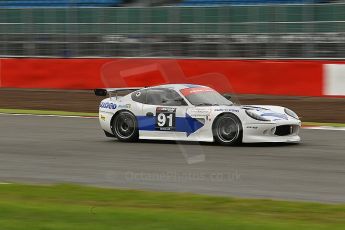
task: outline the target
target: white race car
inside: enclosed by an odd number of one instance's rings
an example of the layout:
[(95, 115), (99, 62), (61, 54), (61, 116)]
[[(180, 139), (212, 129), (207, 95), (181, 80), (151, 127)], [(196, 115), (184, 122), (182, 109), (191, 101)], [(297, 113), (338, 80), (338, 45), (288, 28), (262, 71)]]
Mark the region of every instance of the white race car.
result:
[[(213, 89), (205, 86), (188, 84), (170, 84), (144, 88), (95, 89), (95, 94), (99, 96), (110, 95), (100, 103), (99, 112), (100, 124), (107, 137), (115, 137), (121, 141), (135, 141), (139, 139), (162, 140), (214, 142), (224, 145), (232, 145), (237, 143), (278, 142), (288, 142), (295, 143), (300, 141), (299, 133), (301, 122), (296, 114), (291, 110), (280, 106), (236, 105)], [(128, 94), (119, 96), (120, 92)]]

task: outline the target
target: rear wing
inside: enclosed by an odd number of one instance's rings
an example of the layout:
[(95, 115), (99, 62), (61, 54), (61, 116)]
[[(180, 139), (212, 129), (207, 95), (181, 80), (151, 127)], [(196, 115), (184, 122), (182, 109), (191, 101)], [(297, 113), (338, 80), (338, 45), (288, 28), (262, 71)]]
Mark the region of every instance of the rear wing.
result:
[(103, 88), (95, 89), (94, 92), (96, 96), (105, 96), (109, 95), (110, 97), (115, 96), (117, 97), (118, 95), (118, 93), (122, 92), (122, 93), (127, 91), (128, 93), (126, 95), (130, 93), (138, 90), (144, 88), (142, 87), (131, 87), (129, 88)]

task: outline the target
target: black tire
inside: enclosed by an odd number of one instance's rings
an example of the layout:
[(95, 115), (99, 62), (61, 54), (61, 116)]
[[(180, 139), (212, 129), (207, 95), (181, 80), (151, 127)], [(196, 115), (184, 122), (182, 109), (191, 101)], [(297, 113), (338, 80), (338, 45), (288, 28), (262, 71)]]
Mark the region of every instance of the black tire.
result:
[(130, 142), (137, 141), (139, 136), (137, 121), (136, 117), (130, 112), (128, 111), (123, 111), (119, 113), (118, 113), (114, 119), (113, 120), (112, 127), (114, 135), (118, 140), (123, 141)]
[(213, 135), (216, 142), (222, 145), (235, 145), (241, 143), (242, 139), (242, 126), (241, 122), (238, 117), (233, 114), (225, 114), (218, 117), (217, 117), (213, 125)]

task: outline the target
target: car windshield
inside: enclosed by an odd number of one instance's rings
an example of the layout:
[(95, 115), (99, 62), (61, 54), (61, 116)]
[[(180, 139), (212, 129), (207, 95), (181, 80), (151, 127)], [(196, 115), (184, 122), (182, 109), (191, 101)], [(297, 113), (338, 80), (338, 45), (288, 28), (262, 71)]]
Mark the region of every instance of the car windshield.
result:
[(208, 106), (229, 105), (233, 105), (233, 103), (214, 90), (210, 88), (206, 87), (202, 87), (198, 88), (186, 88), (181, 90), (181, 92), (186, 98), (190, 103), (196, 106)]

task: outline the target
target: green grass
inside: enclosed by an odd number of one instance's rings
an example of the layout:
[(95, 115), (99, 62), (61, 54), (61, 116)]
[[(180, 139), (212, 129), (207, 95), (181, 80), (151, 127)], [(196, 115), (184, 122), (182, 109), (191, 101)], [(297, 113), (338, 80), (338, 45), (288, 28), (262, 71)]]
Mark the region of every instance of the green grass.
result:
[[(0, 113), (11, 114), (24, 114), (43, 115), (49, 115), (68, 116), (83, 116), (92, 117), (96, 117), (99, 115), (96, 113), (76, 112), (59, 111), (39, 110), (16, 109), (0, 109)], [(312, 122), (303, 122), (302, 124), (305, 126), (322, 126), (341, 127), (345, 127), (345, 123), (330, 123)]]
[(41, 110), (37, 110), (19, 109), (0, 109), (0, 113), (13, 114), (24, 114), (43, 115), (49, 115), (68, 116), (80, 116), (93, 117), (93, 116), (97, 117), (99, 115), (96, 113), (76, 112), (58, 111)]
[(74, 185), (31, 185), (9, 184), (0, 186), (0, 229), (12, 230), (27, 229), (41, 230), (56, 229), (100, 230), (109, 229), (147, 229), (151, 230), (160, 229), (177, 229), (181, 230), (188, 229), (208, 230), (213, 229), (239, 229), (243, 230), (250, 229), (270, 229), (275, 230), (286, 229), (309, 229), (313, 230), (324, 229), (345, 229), (345, 204), (327, 204), (300, 202), (278, 201), (255, 199), (239, 199), (201, 195), (123, 190), (90, 187)]
[(345, 127), (345, 124), (343, 123), (327, 123), (311, 122), (303, 122), (302, 124), (306, 126), (323, 126), (338, 127)]

